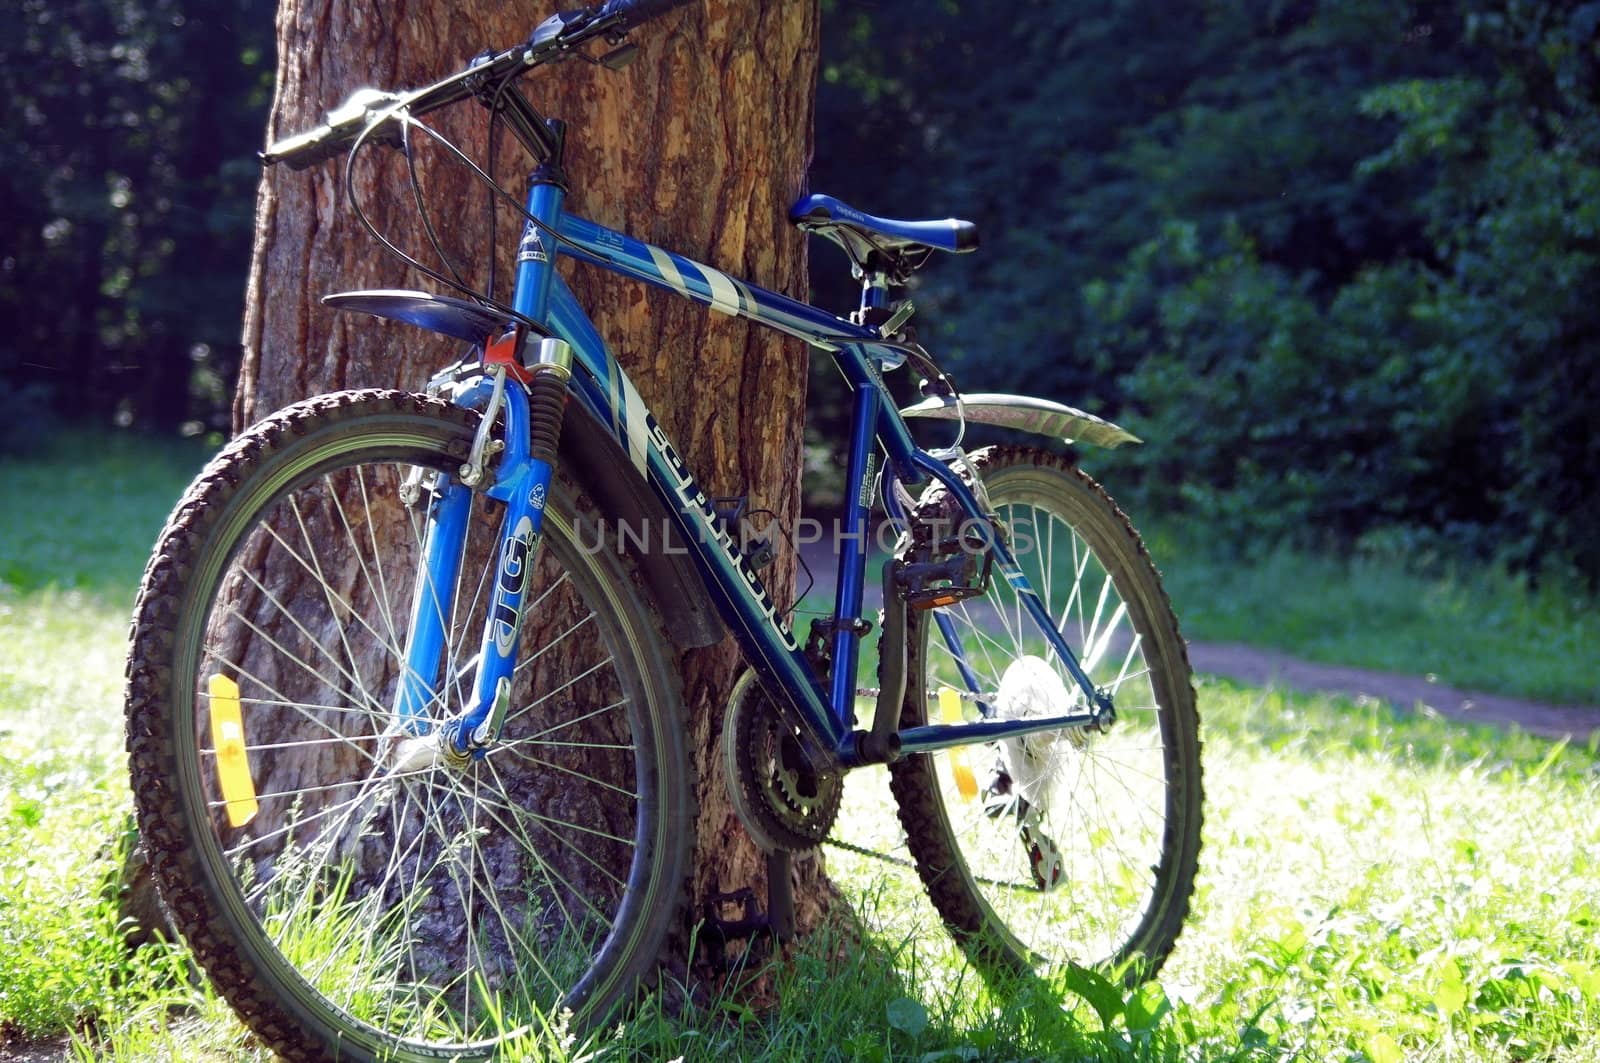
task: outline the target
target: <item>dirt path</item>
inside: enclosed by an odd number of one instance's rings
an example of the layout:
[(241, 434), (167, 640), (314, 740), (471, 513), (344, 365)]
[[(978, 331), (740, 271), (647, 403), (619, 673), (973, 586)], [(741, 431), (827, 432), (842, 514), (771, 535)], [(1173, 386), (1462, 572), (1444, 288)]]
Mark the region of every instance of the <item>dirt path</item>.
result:
[(10, 1040), (4, 1033), (0, 1033), (0, 1063), (52, 1063), (71, 1059), (70, 1039), (64, 1035), (37, 1041)]
[(1377, 697), (1405, 710), (1423, 705), (1451, 719), (1518, 727), (1530, 733), (1552, 738), (1569, 736), (1581, 742), (1600, 727), (1600, 707), (1559, 705), (1457, 689), (1420, 677), (1305, 661), (1284, 653), (1244, 645), (1191, 642), (1189, 648), (1193, 669), (1253, 685), (1277, 685), (1302, 692)]

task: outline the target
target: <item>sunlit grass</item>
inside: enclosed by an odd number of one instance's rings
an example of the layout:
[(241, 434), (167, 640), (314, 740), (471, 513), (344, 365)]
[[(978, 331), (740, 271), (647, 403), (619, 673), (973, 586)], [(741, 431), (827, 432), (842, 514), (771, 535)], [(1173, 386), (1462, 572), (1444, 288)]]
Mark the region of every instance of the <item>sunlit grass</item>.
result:
[(1319, 1058), (1360, 1050), (1373, 1060), (1535, 1058), (1559, 1051), (1594, 1051), (1600, 1023), (1600, 950), (1594, 925), (1600, 913), (1600, 821), (1592, 814), (1600, 789), (1594, 754), (1485, 730), (1464, 731), (1435, 720), (1396, 716), (1386, 709), (1216, 686), (1205, 691), (1207, 779), (1212, 808), (1195, 930), (1164, 977), (1203, 1008), (1263, 1012), (1255, 1024), (1277, 1042)]
[[(1021, 1059), (1450, 1061), (1505, 1060), (1600, 1061), (1600, 778), (1595, 751), (1326, 697), (1304, 697), (1208, 681), (1201, 689), (1208, 813), (1194, 916), (1155, 986), (1130, 994), (1071, 973), (1054, 983), (988, 988), (942, 931), (911, 870), (829, 848), (824, 855), (852, 913), (771, 966), (745, 973), (756, 982), (699, 989), (682, 1005), (673, 972), (626, 1024), (578, 1036), (555, 1014), (506, 1052), (508, 1059), (1001, 1060)], [(81, 1059), (271, 1059), (204, 982), (190, 981), (181, 950), (158, 944), (127, 954), (105, 884), (118, 866), (127, 806), (120, 734), (120, 673), (128, 605), (143, 553), (189, 469), (170, 468), (161, 499), (115, 506), (119, 555), (96, 528), (84, 551), (58, 544), (14, 508), (5, 519), (2, 562), (21, 575), (0, 592), (0, 958), (0, 1028), (33, 1036), (75, 1031)], [(901, 857), (905, 855), (881, 770), (852, 776), (840, 836)], [(78, 513), (103, 512), (108, 503), (79, 498)], [(100, 582), (97, 555), (117, 577)]]
[(122, 944), (115, 884), (124, 850), (129, 805), (121, 738), (121, 672), (134, 586), (165, 514), (201, 460), (196, 449), (122, 437), (66, 435), (38, 461), (0, 461), (11, 502), (0, 512), (0, 881), (0, 1029), (36, 1036), (112, 1023), (156, 999), (171, 1000), (180, 953), (156, 945), (130, 957)]
[[(1453, 1060), (1600, 1057), (1600, 816), (1600, 776), (1594, 751), (1392, 712), (1378, 706), (1257, 691), (1212, 682), (1202, 689), (1208, 809), (1201, 873), (1192, 920), (1158, 983), (1171, 1009), (1161, 1028), (1204, 1058), (1259, 1052), (1268, 1058)], [(930, 933), (912, 876), (877, 862), (830, 855), (830, 868), (868, 902), (863, 909), (886, 940), (912, 942), (929, 973), (922, 982), (938, 1000), (938, 983), (957, 984), (963, 969), (946, 942)], [(1119, 1051), (1133, 996), (1108, 1021), (1080, 1001), (1074, 1014), (1105, 1049)]]

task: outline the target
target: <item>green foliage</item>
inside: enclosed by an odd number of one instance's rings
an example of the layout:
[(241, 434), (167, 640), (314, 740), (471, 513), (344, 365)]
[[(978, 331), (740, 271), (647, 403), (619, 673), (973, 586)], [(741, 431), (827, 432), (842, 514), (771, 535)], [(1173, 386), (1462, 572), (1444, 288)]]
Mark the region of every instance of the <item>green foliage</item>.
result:
[[(1459, 8), (1423, 3), (1163, 5), (1134, 0), (1117, 4), (949, 4), (908, 17), (851, 15), (824, 43), (834, 86), (856, 86), (854, 106), (893, 116), (858, 142), (820, 94), (819, 183), (885, 212), (960, 213), (981, 222), (984, 253), (930, 268), (916, 298), (938, 324), (923, 334), (968, 387), (1038, 393), (1121, 418), (1150, 445), (1092, 461), (1137, 511), (1181, 518), (1232, 544), (1285, 540), (1343, 549), (1371, 535), (1547, 574), (1600, 582), (1600, 440), (1591, 425), (1600, 400), (1600, 308), (1588, 294), (1600, 283), (1600, 59), (1595, 44), (1600, 5), (1482, 0)], [(890, 184), (856, 177), (875, 163), (894, 166)], [(834, 166), (829, 137), (844, 134), (848, 166)]]
[[(1174, 219), (1130, 256), (1114, 281), (1086, 287), (1100, 363), (1135, 365), (1123, 378), (1132, 416), (1154, 445), (1134, 460), (1149, 505), (1192, 515), (1233, 540), (1284, 536), (1348, 544), (1378, 529), (1396, 529), (1528, 569), (1573, 564), (1593, 583), (1600, 575), (1595, 484), (1600, 482), (1600, 446), (1587, 425), (1600, 400), (1595, 367), (1600, 318), (1585, 293), (1600, 277), (1594, 237), (1600, 176), (1593, 148), (1600, 140), (1594, 61), (1575, 52), (1568, 28), (1535, 5), (1497, 15), (1481, 10), (1430, 35), (1456, 69), (1441, 76), (1353, 82), (1345, 91), (1347, 107), (1322, 113), (1324, 122), (1362, 132), (1323, 177), (1372, 198), (1402, 204), (1384, 221), (1389, 235), (1348, 274), (1307, 262), (1241, 209)], [(1289, 126), (1309, 135), (1316, 128), (1291, 114)]]
[(1494, 566), (1466, 565), (1433, 555), (1410, 537), (1390, 545), (1370, 535), (1352, 556), (1333, 557), (1281, 546), (1238, 554), (1217, 550), (1201, 528), (1155, 534), (1147, 538), (1179, 614), (1184, 634), (1191, 639), (1268, 646), (1306, 659), (1404, 674), (1428, 674), (1453, 687), (1573, 704), (1600, 705), (1600, 669), (1595, 668), (1595, 648), (1600, 645), (1600, 613), (1594, 598), (1553, 575), (1532, 586), (1528, 577)]
[[(1600, 4), (1482, 0), (1469, 3), (1205, 4), (885, 0), (873, 6), (828, 2), (813, 184), (888, 214), (960, 213), (981, 222), (984, 254), (935, 264), (916, 291), (924, 338), (970, 387), (1039, 393), (1123, 419), (1151, 445), (1114, 460), (1112, 481), (1136, 509), (1190, 519), (1230, 542), (1293, 540), (1341, 549), (1370, 535), (1600, 582), (1600, 440), (1590, 423), (1600, 404), (1600, 308), (1589, 296), (1600, 269), (1600, 66), (1595, 43)], [(271, 90), (271, 5), (267, 0), (77, 0), (65, 5), (23, 0), (15, 31), (0, 41), (0, 85), (10, 102), (0, 143), (0, 190), (9, 205), (0, 228), (0, 398), (8, 410), (0, 453), (42, 437), (46, 409), (162, 426), (222, 424), (235, 363), (261, 125)], [(819, 247), (815, 297), (844, 310), (855, 296), (837, 252)], [(825, 435), (838, 438), (844, 411), (823, 370), (814, 407)]]
[(156, 537), (175, 499), (209, 454), (204, 442), (160, 440), (130, 432), (73, 430), (40, 441), (38, 454), (28, 460), (0, 457), (0, 473), (16, 501), (0, 512), (0, 605), (6, 601), (5, 595), (50, 589), (112, 597), (115, 608), (125, 612)]
[(0, 308), (8, 325), (0, 336), (0, 383), (46, 385), (63, 413), (172, 429), (189, 418), (214, 421), (223, 415), (217, 394), (232, 384), (250, 243), (257, 169), (251, 156), (260, 141), (272, 80), (272, 4), (267, 0), (21, 0), (0, 40), (0, 89), (8, 99), (0, 145), (0, 192), (7, 204), (0, 230)]

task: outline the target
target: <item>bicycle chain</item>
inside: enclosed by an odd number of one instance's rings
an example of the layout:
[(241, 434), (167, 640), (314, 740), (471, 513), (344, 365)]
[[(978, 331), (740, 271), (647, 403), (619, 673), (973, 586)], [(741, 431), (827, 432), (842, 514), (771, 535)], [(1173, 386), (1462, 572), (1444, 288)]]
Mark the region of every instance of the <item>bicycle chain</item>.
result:
[[(823, 839), (823, 843), (839, 850), (911, 870), (918, 869), (913, 861), (850, 843), (831, 835)], [(995, 880), (984, 876), (974, 875), (974, 880), (978, 883), (1021, 892), (1038, 893), (1038, 886), (1015, 882)], [(859, 698), (876, 698), (880, 692), (879, 688), (858, 687), (854, 694)], [(967, 691), (960, 691), (962, 699), (976, 701), (979, 696)]]
[[(913, 861), (846, 842), (830, 835), (824, 841), (824, 845), (857, 855), (875, 859), (895, 866), (916, 870), (916, 865)], [(996, 880), (985, 876), (973, 875), (974, 881), (980, 884), (993, 886), (1004, 889), (1035, 894), (1040, 892), (1036, 885), (1007, 881)]]

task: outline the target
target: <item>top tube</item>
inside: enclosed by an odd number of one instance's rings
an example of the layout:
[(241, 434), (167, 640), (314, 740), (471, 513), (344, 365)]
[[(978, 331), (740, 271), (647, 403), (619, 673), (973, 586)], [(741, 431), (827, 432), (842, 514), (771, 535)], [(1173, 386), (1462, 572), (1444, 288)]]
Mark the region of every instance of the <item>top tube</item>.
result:
[(810, 305), (741, 280), (712, 267), (633, 238), (577, 216), (565, 214), (558, 225), (559, 235), (572, 243), (559, 243), (558, 252), (671, 290), (723, 314), (747, 318), (831, 352), (850, 342), (872, 345), (880, 338), (874, 329), (861, 326)]
[(852, 388), (873, 387), (882, 392), (876, 432), (902, 480), (911, 484), (924, 480), (916, 460), (917, 448), (875, 364), (874, 348), (885, 351), (884, 357), (903, 362), (903, 354), (892, 348), (882, 348), (876, 329), (854, 323), (821, 309), (739, 279), (714, 268), (571, 214), (562, 214), (557, 225), (558, 252), (674, 292), (724, 314), (745, 318), (836, 354)]

